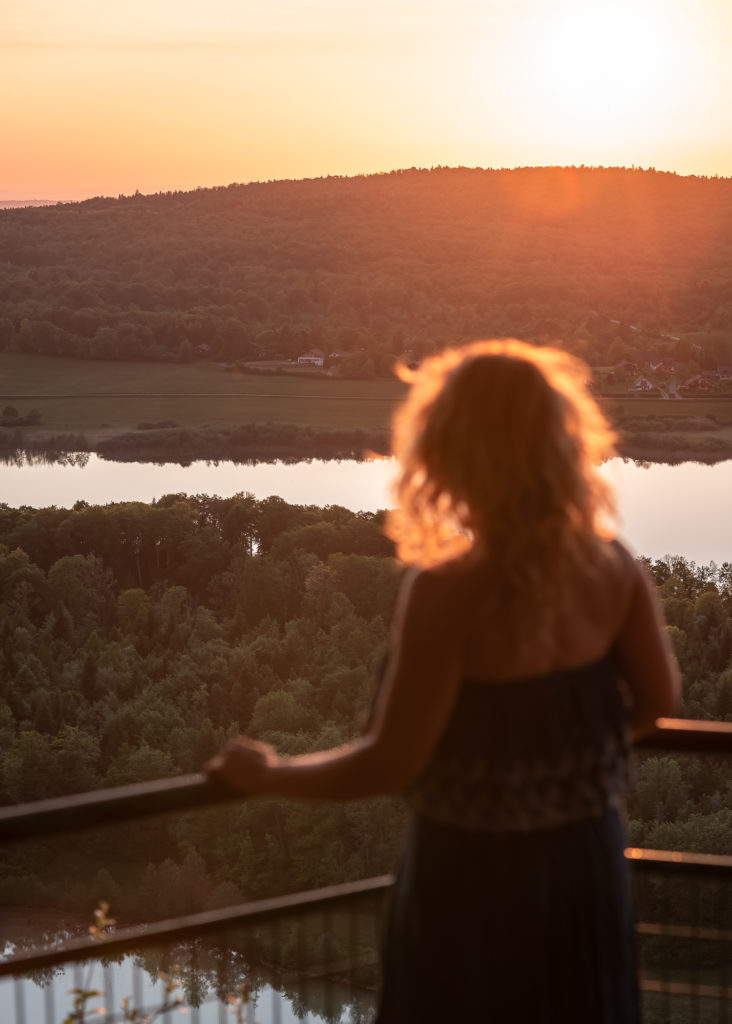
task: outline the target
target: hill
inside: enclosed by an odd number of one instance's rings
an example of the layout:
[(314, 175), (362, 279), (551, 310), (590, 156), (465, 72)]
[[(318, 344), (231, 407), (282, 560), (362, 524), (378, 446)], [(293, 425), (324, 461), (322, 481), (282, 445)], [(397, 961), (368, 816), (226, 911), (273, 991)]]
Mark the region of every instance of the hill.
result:
[(645, 352), (690, 363), (691, 369), (732, 362), (732, 179), (687, 177), (641, 169), (554, 167), (505, 170), (455, 169), (409, 170), (369, 176), (255, 183), (177, 193), (93, 199), (79, 203), (0, 211), (0, 347), (29, 352), (107, 359), (188, 361), (195, 357), (220, 361), (283, 360), (318, 347), (344, 377), (388, 374), (395, 355), (421, 355), (443, 345), (483, 336), (515, 335), (537, 341), (559, 340), (596, 365), (614, 365)]

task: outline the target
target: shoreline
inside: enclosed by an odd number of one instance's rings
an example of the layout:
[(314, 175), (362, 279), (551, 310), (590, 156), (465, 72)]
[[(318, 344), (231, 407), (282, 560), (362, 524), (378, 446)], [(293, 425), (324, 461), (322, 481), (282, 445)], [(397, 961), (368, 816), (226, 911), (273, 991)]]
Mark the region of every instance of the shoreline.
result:
[[(295, 429), (283, 443), (259, 439), (243, 440), (233, 432), (219, 431), (209, 434), (188, 430), (129, 432), (101, 437), (80, 433), (55, 434), (36, 432), (31, 436), (17, 430), (11, 437), (0, 437), (0, 460), (7, 462), (29, 456), (52, 462), (61, 460), (73, 453), (94, 453), (104, 461), (189, 464), (194, 461), (272, 462), (367, 460), (371, 457), (389, 458), (389, 444), (384, 432), (353, 431), (358, 436), (344, 437), (342, 431), (317, 432)], [(669, 434), (659, 445), (657, 435), (646, 442), (636, 434), (632, 439), (620, 440), (616, 448), (619, 457), (636, 461), (676, 465), (689, 461), (713, 464), (732, 459), (732, 437), (700, 437), (696, 445), (687, 438)]]

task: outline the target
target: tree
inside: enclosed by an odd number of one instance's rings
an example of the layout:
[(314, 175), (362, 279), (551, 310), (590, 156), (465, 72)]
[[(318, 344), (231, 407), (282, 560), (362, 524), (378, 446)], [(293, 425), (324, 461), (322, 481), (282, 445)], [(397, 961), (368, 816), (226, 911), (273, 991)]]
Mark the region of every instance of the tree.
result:
[(674, 821), (686, 807), (689, 796), (689, 788), (680, 764), (675, 758), (668, 756), (657, 757), (653, 756), (645, 759), (638, 766), (636, 780), (629, 806), (629, 817), (650, 821)]
[(51, 738), (34, 730), (23, 730), (17, 736), (2, 758), (3, 789), (9, 799), (14, 802), (38, 800), (57, 793), (49, 793), (49, 787), (58, 784), (58, 775)]
[(70, 613), (78, 636), (85, 635), (99, 623), (112, 598), (112, 575), (99, 558), (92, 554), (85, 555), (77, 554), (58, 559), (48, 572), (48, 581), (50, 592)]
[(140, 634), (148, 627), (153, 606), (151, 601), (145, 591), (139, 588), (130, 588), (121, 592), (117, 598), (117, 619), (122, 630), (133, 635)]
[(313, 711), (302, 706), (291, 693), (284, 690), (274, 690), (257, 700), (248, 729), (254, 735), (265, 739), (273, 733), (285, 733), (294, 734), (300, 731), (307, 732), (313, 729), (315, 722)]
[(126, 744), (118, 755), (112, 761), (106, 773), (104, 784), (112, 787), (165, 778), (176, 774), (177, 767), (168, 753), (144, 743), (135, 749)]
[(98, 770), (100, 755), (99, 745), (95, 738), (77, 726), (65, 725), (51, 743), (51, 763), (54, 767), (54, 778), (48, 780), (48, 795), (59, 795), (69, 793), (81, 793), (97, 788), (100, 781)]

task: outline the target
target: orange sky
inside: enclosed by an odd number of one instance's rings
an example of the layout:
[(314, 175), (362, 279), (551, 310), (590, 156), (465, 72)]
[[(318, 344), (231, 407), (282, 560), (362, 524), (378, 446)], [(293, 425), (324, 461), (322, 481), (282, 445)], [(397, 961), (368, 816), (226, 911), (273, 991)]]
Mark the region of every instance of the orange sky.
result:
[(0, 199), (77, 199), (92, 195), (181, 189), (261, 179), (359, 173), (411, 166), (565, 164), (641, 165), (687, 173), (731, 175), (732, 0), (437, 0), (183, 0), (131, 0), (115, 6), (92, 0), (0, 0), (0, 87), (3, 95)]

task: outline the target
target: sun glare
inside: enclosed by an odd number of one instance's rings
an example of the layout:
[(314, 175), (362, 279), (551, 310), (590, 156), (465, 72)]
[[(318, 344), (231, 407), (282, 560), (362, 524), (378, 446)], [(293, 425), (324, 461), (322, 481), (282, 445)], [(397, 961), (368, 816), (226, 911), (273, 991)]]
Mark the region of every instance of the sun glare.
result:
[(672, 23), (653, 9), (614, 3), (594, 3), (566, 9), (548, 23), (544, 22), (541, 37), (536, 42), (533, 97), (543, 125), (567, 138), (614, 134), (629, 140), (637, 139), (642, 131), (654, 128), (648, 119), (666, 121), (672, 114), (674, 95), (674, 76), (681, 58), (679, 37), (675, 37)]

